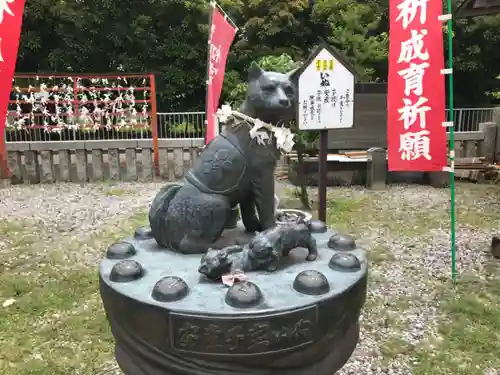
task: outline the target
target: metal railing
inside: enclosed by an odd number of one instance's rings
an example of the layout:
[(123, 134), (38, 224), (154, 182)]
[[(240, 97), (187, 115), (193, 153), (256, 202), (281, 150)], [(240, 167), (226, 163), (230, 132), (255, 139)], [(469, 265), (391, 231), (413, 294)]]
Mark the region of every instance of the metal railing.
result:
[[(159, 138), (203, 138), (205, 134), (205, 112), (189, 112), (161, 113), (157, 113), (159, 130)], [(493, 121), (494, 113), (495, 108), (458, 108), (454, 110), (454, 128), (456, 132), (462, 132), (479, 131), (479, 124), (485, 122), (489, 122)], [(448, 109), (446, 115), (448, 116)]]
[(158, 135), (159, 138), (204, 138), (205, 134), (205, 119), (206, 117), (205, 112), (158, 112), (157, 114), (158, 122), (157, 120), (159, 130)]
[[(458, 108), (454, 110), (454, 130), (457, 132), (462, 132), (479, 131), (479, 124), (486, 122), (493, 122), (494, 112), (495, 108)], [(449, 109), (446, 114), (448, 116)]]
[[(152, 139), (152, 134), (151, 129), (145, 128), (125, 128), (120, 130), (92, 129), (75, 129), (77, 130), (65, 129), (57, 133), (45, 131), (42, 127), (34, 129), (24, 129), (20, 130), (6, 129), (6, 138), (7, 142), (52, 141), (104, 140), (139, 139)], [(205, 134), (205, 112), (157, 112), (158, 139), (195, 138), (204, 138)], [(479, 130), (479, 123), (493, 121), (494, 113), (494, 108), (459, 108), (454, 110), (454, 128), (456, 132), (467, 132)]]

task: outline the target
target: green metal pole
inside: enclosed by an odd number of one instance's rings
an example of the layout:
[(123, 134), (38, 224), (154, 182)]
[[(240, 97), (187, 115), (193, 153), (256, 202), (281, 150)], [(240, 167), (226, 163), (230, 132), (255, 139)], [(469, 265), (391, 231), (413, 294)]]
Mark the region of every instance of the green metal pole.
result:
[[(450, 220), (451, 242), (452, 280), (455, 284), (457, 274), (456, 265), (456, 249), (455, 226), (455, 174), (454, 169), (455, 165), (454, 136), (454, 125), (451, 125), (449, 133), (449, 157), (451, 170), (450, 173)], [(453, 70), (452, 31), (452, 20), (451, 18), (447, 20), (448, 42), (448, 68), (452, 70), (448, 76), (449, 96), (449, 116), (448, 121), (454, 124), (454, 108), (453, 85)], [(447, 13), (451, 15), (452, 13), (452, 0), (447, 0)]]

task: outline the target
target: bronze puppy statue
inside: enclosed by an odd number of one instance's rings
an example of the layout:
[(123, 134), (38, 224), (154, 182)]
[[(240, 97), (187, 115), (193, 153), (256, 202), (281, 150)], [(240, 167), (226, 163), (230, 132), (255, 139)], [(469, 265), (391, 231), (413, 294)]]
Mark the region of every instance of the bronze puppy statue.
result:
[[(219, 280), (223, 275), (238, 270), (245, 271), (265, 270), (271, 272), (277, 271), (277, 262), (280, 257), (289, 255), (290, 251), (298, 247), (302, 247), (307, 248), (309, 252), (305, 260), (311, 261), (315, 260), (318, 254), (316, 240), (312, 237), (308, 223), (300, 222), (298, 223), (288, 223), (276, 226), (259, 233), (246, 246), (231, 246), (221, 249), (209, 249), (206, 254), (202, 257), (198, 271), (213, 280)], [(239, 253), (239, 256), (233, 258), (229, 255)]]

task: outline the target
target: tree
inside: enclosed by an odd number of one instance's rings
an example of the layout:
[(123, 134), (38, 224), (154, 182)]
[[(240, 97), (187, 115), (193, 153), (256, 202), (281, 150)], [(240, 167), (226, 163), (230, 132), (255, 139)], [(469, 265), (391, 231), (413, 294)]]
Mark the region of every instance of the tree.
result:
[(257, 0), (247, 1), (238, 0), (234, 2), (221, 2), (234, 19), (240, 28), (232, 48), (234, 52), (232, 62), (232, 68), (240, 69), (249, 66), (252, 60), (257, 60), (262, 57), (273, 55), (277, 56), (286, 53), (295, 60), (300, 60), (310, 44), (311, 33), (306, 22), (310, 12), (308, 0), (295, 0), (281, 1)]
[(227, 0), (220, 3), (239, 27), (227, 64), (227, 71), (222, 100), (236, 103), (244, 94), (246, 75), (246, 71), (252, 62), (267, 56), (280, 56), (284, 54), (291, 57), (295, 61), (300, 61), (307, 55), (311, 40), (316, 39), (309, 28), (308, 22), (310, 11), (308, 0), (277, 1), (253, 0)]
[(182, 1), (178, 0), (166, 1), (110, 0), (65, 1), (43, 0), (27, 1), (25, 21), (22, 34), (21, 47), (17, 69), (21, 72), (50, 71), (63, 72), (67, 71), (87, 73), (125, 72), (136, 73), (152, 72), (156, 74), (157, 80), (158, 97), (161, 107), (171, 110), (198, 110), (202, 107), (205, 93), (206, 66), (199, 61), (206, 61), (209, 5), (203, 0)]
[(497, 78), (500, 73), (499, 63), (500, 59), (500, 25), (500, 15), (493, 16), (459, 19), (455, 22), (453, 39), (455, 99), (456, 106), (475, 106), (495, 103), (500, 103), (495, 93), (500, 89), (500, 82)]
[(278, 1), (268, 1), (260, 0), (248, 1), (241, 0), (223, 3), (240, 28), (228, 62), (228, 77), (223, 94), (222, 99), (232, 102), (237, 97), (241, 96), (243, 87), (237, 77), (245, 77), (245, 71), (252, 61), (267, 56), (280, 56), (285, 54), (295, 61), (303, 61), (318, 43), (320, 36), (340, 49), (360, 71), (362, 80), (383, 79), (387, 74), (386, 62), (387, 56), (387, 33), (379, 31), (385, 24), (387, 4), (380, 4), (373, 0), (362, 4), (353, 0), (317, 0), (312, 7), (310, 0)]
[(353, 0), (317, 0), (312, 11), (312, 21), (317, 25), (322, 25), (325, 39), (348, 57), (350, 62), (354, 65), (360, 75), (360, 80), (367, 81), (380, 79), (385, 80), (386, 74), (379, 74), (386, 72), (376, 70), (377, 64), (387, 61), (388, 49), (388, 33), (379, 31), (380, 22), (383, 18), (384, 7), (377, 1), (360, 2)]
[[(152, 72), (156, 74), (159, 108), (168, 111), (199, 110), (204, 108), (209, 5), (206, 0), (148, 0), (87, 0), (77, 1), (27, 0), (17, 68), (17, 72), (64, 72), (101, 73), (122, 71), (129, 72)], [(294, 61), (304, 60), (322, 37), (345, 54), (361, 74), (361, 81), (385, 81), (387, 76), (388, 31), (388, 0), (369, 0), (361, 2), (354, 0), (221, 0), (220, 4), (240, 28), (237, 34), (228, 59), (226, 79), (222, 100), (227, 100), (240, 95), (250, 62), (264, 57), (287, 55)], [(499, 80), (500, 40), (500, 15), (454, 20), (454, 71), (456, 106), (466, 106), (498, 103)]]

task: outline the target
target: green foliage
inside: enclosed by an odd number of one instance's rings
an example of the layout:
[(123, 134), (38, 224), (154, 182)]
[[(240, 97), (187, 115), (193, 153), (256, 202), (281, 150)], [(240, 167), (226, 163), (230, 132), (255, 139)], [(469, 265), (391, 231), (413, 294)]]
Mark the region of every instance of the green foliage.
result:
[(310, 46), (311, 41), (316, 38), (311, 32), (308, 26), (309, 0), (290, 0), (286, 1), (274, 0), (263, 0), (241, 1), (237, 0), (222, 2), (222, 4), (243, 31), (237, 35), (233, 49), (236, 57), (233, 61), (240, 69), (249, 66), (250, 62), (265, 56), (274, 55), (278, 56), (286, 53), (295, 60), (302, 58)]
[(247, 88), (247, 83), (243, 81), (238, 72), (233, 70), (226, 73), (224, 83), (222, 97), (222, 101), (230, 104), (233, 108), (237, 108), (244, 101), (245, 95)]
[(186, 136), (190, 136), (194, 135), (199, 132), (199, 131), (194, 124), (190, 123), (180, 123), (169, 126), (168, 130), (168, 134), (170, 135), (174, 135), (177, 137)]
[(259, 60), (259, 64), (262, 69), (269, 71), (273, 71), (281, 73), (287, 73), (293, 70), (298, 68), (300, 66), (300, 62), (295, 62), (292, 57), (285, 53), (278, 56), (274, 55), (264, 56)]
[(455, 100), (463, 106), (470, 106), (486, 104), (488, 100), (500, 99), (495, 94), (500, 88), (500, 82), (497, 78), (500, 72), (500, 38), (500, 15), (494, 16), (478, 17), (471, 19), (458, 19), (454, 25), (455, 33), (453, 40), (454, 66)]
[(327, 35), (326, 40), (349, 57), (351, 63), (356, 67), (362, 81), (386, 78), (377, 75), (376, 64), (387, 60), (388, 48), (388, 32), (378, 32), (378, 28), (382, 19), (382, 8), (379, 1), (360, 2), (353, 0), (319, 0), (315, 2), (312, 14), (313, 21), (324, 26)]
[[(202, 110), (204, 106), (205, 92), (209, 4), (206, 0), (152, 0), (145, 2), (130, 0), (93, 0), (77, 1), (31, 0), (26, 3), (26, 8), (16, 72), (28, 72), (135, 73), (153, 72), (156, 76), (158, 109), (168, 111)], [(289, 68), (286, 64), (305, 60), (321, 36), (344, 53), (360, 73), (361, 81), (372, 80), (385, 81), (387, 76), (388, 24), (388, 0), (316, 0), (312, 7), (309, 0), (251, 0), (221, 0), (220, 4), (239, 27), (228, 61), (222, 101), (241, 102), (247, 68), (253, 60), (260, 61), (265, 68), (285, 71)], [(500, 81), (495, 78), (499, 75), (500, 47), (500, 15), (454, 20), (454, 73), (456, 106), (463, 106), (489, 104), (499, 100)]]
[(498, 80), (497, 88), (486, 94), (492, 95), (491, 96), (496, 99), (500, 99), (500, 76), (499, 74), (496, 78), (497, 82)]
[(296, 122), (292, 122), (291, 127), (292, 130), (295, 134), (294, 140), (295, 142), (295, 149), (299, 152), (313, 156), (317, 153), (318, 143), (317, 145), (319, 133), (316, 131), (300, 131)]
[(179, 0), (139, 2), (131, 0), (96, 0), (74, 1), (35, 0), (26, 2), (26, 6), (17, 72), (73, 72), (92, 73), (119, 72), (140, 73), (151, 72), (156, 74), (159, 108), (168, 108), (169, 111), (194, 109), (199, 110), (204, 104), (206, 65), (202, 62), (206, 61), (208, 24), (208, 3), (204, 0), (192, 0), (188, 2)]

